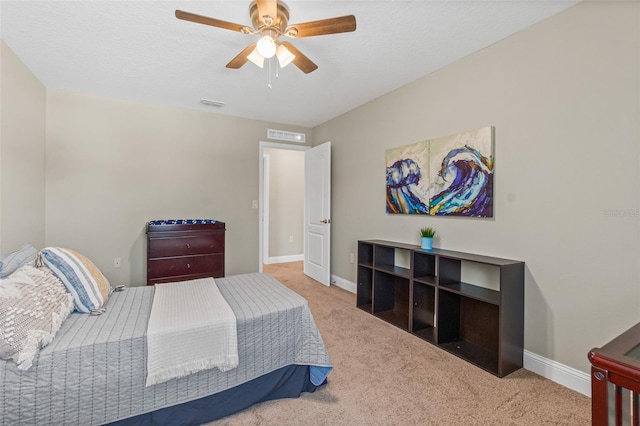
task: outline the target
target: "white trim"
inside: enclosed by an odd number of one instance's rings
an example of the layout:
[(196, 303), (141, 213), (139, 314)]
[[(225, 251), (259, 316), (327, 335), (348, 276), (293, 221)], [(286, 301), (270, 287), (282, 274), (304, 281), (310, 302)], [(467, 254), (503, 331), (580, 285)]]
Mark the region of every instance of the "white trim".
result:
[(262, 260), (263, 264), (268, 264), (267, 260), (269, 259), (269, 234), (270, 228), (269, 223), (269, 211), (270, 205), (269, 201), (270, 197), (270, 154), (263, 154), (263, 202), (261, 203), (262, 209), (262, 216), (263, 230), (262, 237), (263, 245)]
[(356, 284), (340, 277), (335, 275), (331, 275), (331, 285), (334, 285), (355, 294), (356, 292)]
[(273, 257), (269, 257), (265, 258), (264, 264), (272, 264), (283, 263), (296, 262), (303, 261), (304, 259), (304, 254), (300, 254), (296, 255), (278, 256)]
[(591, 391), (590, 374), (581, 371), (565, 365), (553, 360), (548, 359), (532, 352), (524, 350), (524, 368), (550, 380), (589, 397), (591, 396)]

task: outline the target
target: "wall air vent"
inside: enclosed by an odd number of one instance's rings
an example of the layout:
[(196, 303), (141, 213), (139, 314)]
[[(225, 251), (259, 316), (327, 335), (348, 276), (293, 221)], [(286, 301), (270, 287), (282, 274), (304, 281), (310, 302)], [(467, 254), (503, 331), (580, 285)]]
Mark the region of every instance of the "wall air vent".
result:
[(306, 134), (272, 129), (267, 129), (267, 138), (271, 139), (301, 143), (305, 143), (306, 139)]

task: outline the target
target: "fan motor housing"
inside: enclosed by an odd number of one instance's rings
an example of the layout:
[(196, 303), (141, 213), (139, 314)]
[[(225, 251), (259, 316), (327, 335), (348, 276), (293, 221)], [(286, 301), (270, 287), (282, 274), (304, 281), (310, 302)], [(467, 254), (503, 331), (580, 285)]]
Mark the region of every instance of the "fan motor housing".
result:
[(283, 34), (289, 19), (289, 9), (285, 4), (279, 1), (277, 3), (277, 15), (271, 24), (264, 22), (258, 14), (257, 2), (253, 1), (249, 7), (250, 16), (254, 27), (257, 31), (261, 33), (266, 30), (271, 30), (276, 31), (279, 36)]

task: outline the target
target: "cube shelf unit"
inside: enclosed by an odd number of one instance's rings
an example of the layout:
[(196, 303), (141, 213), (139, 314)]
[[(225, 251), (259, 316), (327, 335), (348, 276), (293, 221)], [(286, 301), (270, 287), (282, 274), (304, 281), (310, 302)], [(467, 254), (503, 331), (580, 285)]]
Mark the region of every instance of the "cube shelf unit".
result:
[[(503, 377), (522, 367), (523, 359), (524, 313), (524, 262), (519, 261), (439, 249), (425, 250), (415, 245), (379, 240), (358, 240), (357, 293), (357, 307), (417, 336), (499, 377)], [(409, 265), (398, 265), (398, 258), (409, 259)], [(466, 268), (476, 273), (465, 274)]]

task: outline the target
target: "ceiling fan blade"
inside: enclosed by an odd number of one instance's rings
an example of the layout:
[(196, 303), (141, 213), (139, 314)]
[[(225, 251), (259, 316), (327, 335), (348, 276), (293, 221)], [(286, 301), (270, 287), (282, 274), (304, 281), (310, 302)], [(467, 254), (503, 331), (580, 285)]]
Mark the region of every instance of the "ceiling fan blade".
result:
[(234, 58), (226, 65), (227, 68), (238, 69), (244, 65), (248, 60), (247, 56), (255, 49), (257, 43), (252, 43), (244, 49)]
[(176, 10), (175, 13), (176, 18), (197, 23), (208, 25), (216, 27), (244, 33), (249, 34), (253, 34), (253, 29), (249, 27), (242, 25), (217, 19), (195, 14), (179, 10)]
[(307, 37), (331, 34), (349, 32), (355, 31), (356, 27), (356, 20), (354, 14), (345, 16), (314, 21), (292, 25), (286, 28), (284, 34), (290, 37), (297, 38)]
[[(277, 17), (277, 0), (257, 0), (256, 2), (257, 4), (259, 20), (268, 26), (272, 25), (275, 21)], [(268, 18), (265, 21), (265, 17), (270, 17), (270, 21)]]
[(292, 62), (295, 65), (306, 74), (316, 70), (319, 67), (307, 57), (303, 54), (294, 46), (289, 42), (281, 42), (295, 57)]

